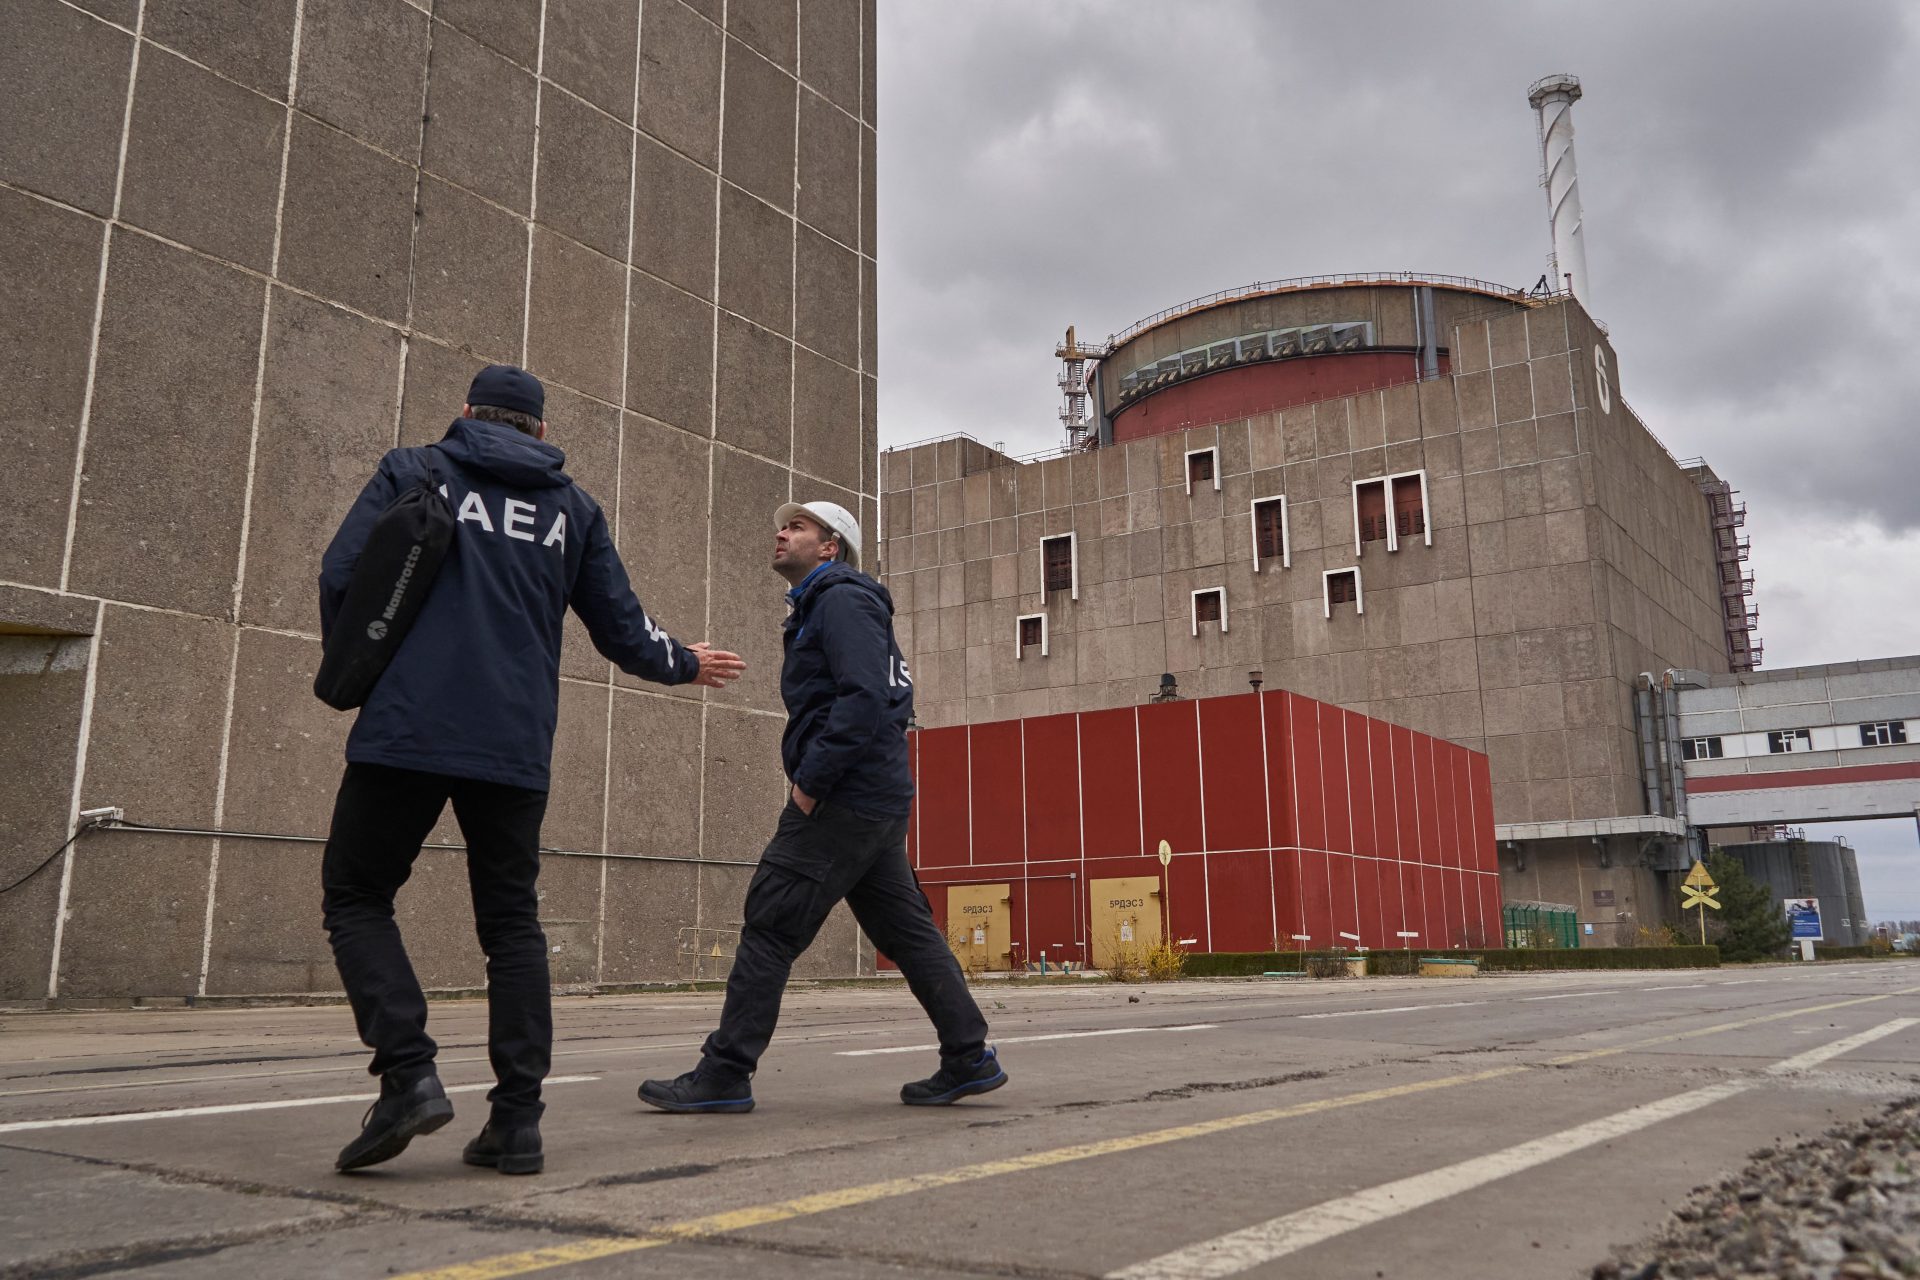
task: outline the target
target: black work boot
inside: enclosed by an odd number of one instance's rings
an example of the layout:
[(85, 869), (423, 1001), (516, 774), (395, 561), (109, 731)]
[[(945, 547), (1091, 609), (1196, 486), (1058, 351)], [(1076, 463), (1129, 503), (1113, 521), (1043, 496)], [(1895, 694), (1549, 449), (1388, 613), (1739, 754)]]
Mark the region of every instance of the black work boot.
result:
[(360, 1135), (342, 1149), (336, 1161), (336, 1171), (345, 1172), (384, 1162), (400, 1154), (414, 1137), (434, 1132), (450, 1121), (455, 1113), (435, 1073), (431, 1072), (404, 1086), (389, 1075), (382, 1078), (381, 1097), (368, 1109)]
[(463, 1150), (463, 1160), (467, 1165), (496, 1168), (501, 1174), (533, 1174), (542, 1172), (544, 1165), (542, 1140), (537, 1122), (506, 1127), (489, 1120), (477, 1137), (470, 1141)]
[(659, 1109), (681, 1113), (749, 1113), (755, 1106), (748, 1081), (726, 1082), (705, 1075), (696, 1068), (670, 1081), (646, 1080), (639, 1088), (638, 1095), (641, 1100)]
[(1006, 1084), (1008, 1076), (998, 1063), (995, 1049), (988, 1047), (970, 1064), (955, 1067), (944, 1064), (933, 1077), (905, 1084), (901, 1090), (901, 1101), (907, 1105), (924, 1106), (949, 1105), (967, 1096), (989, 1092)]

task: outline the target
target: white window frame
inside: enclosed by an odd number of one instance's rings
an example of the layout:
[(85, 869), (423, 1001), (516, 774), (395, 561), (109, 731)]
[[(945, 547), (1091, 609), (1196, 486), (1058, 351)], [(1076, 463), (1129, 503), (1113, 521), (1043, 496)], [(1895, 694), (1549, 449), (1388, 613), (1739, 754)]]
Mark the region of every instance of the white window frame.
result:
[[(1724, 742), (1721, 735), (1703, 735), (1682, 739), (1683, 747), (1682, 756), (1687, 762), (1724, 758)], [(1694, 754), (1688, 755), (1690, 749)]]
[(1021, 643), (1022, 624), (1027, 620), (1038, 619), (1040, 626), (1039, 657), (1049, 657), (1049, 647), (1050, 631), (1047, 613), (1042, 612), (1016, 616), (1015, 638), (1016, 660), (1024, 659), (1026, 646)]
[(1040, 562), (1041, 590), (1043, 597), (1049, 593), (1046, 587), (1046, 546), (1048, 542), (1064, 538), (1068, 540), (1071, 578), (1070, 587), (1070, 599), (1078, 601), (1079, 595), (1077, 531), (1070, 530), (1061, 534), (1045, 536), (1040, 539)]
[(1217, 492), (1221, 490), (1221, 471), (1218, 444), (1197, 449), (1187, 450), (1184, 456), (1183, 466), (1187, 496), (1192, 494), (1191, 458), (1199, 454), (1212, 454), (1212, 489)]
[(1342, 568), (1323, 570), (1323, 617), (1331, 619), (1331, 605), (1330, 580), (1335, 575), (1352, 574), (1354, 579), (1356, 614), (1364, 614), (1364, 591), (1362, 577), (1358, 566)]
[(1262, 572), (1259, 550), (1259, 532), (1258, 511), (1263, 506), (1279, 503), (1280, 511), (1281, 539), (1281, 558), (1283, 568), (1291, 568), (1290, 545), (1290, 522), (1287, 500), (1283, 493), (1254, 499), (1249, 510), (1251, 545), (1254, 573)]
[[(1806, 728), (1767, 731), (1766, 740), (1767, 754), (1790, 754), (1815, 750), (1811, 730)], [(1773, 749), (1775, 734), (1782, 745), (1778, 752)]]
[(1387, 545), (1389, 553), (1397, 552), (1399, 545), (1393, 500), (1393, 483), (1400, 479), (1417, 477), (1420, 485), (1422, 514), (1422, 532), (1423, 544), (1430, 547), (1432, 543), (1432, 521), (1429, 486), (1425, 468), (1406, 471), (1352, 481), (1352, 518), (1354, 541), (1356, 555), (1364, 555), (1358, 512), (1358, 494), (1363, 486), (1377, 484), (1383, 487), (1383, 507), (1387, 521)]
[[(1860, 723), (1861, 739), (1860, 745), (1866, 747), (1878, 747), (1898, 745), (1908, 745), (1912, 737), (1906, 732), (1906, 722), (1902, 720), (1866, 722)], [(1881, 729), (1886, 731), (1886, 741), (1879, 740)], [(1876, 740), (1871, 742), (1865, 740), (1870, 732)], [(1900, 740), (1895, 740), (1894, 735), (1897, 731)]]
[(1197, 637), (1198, 633), (1197, 602), (1200, 595), (1218, 593), (1220, 604), (1220, 633), (1225, 634), (1228, 630), (1228, 605), (1226, 589), (1223, 585), (1206, 587), (1192, 590), (1190, 594), (1190, 634)]

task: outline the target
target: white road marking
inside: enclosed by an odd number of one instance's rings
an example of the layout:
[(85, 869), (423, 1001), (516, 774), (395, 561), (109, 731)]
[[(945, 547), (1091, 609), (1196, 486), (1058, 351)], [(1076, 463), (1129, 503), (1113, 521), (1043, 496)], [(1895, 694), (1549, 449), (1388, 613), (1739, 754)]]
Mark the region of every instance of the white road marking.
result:
[[(0, 1124), (0, 1134), (72, 1127), (87, 1127), (137, 1121), (219, 1115), (344, 1103), (370, 1103), (380, 1096), (374, 1093), (341, 1095), (94, 1115)], [(548, 1077), (543, 1084), (550, 1085), (597, 1081), (602, 1077), (590, 1075)], [(445, 1093), (452, 1094), (478, 1091), (494, 1088), (492, 1082), (447, 1087)]]
[(1319, 1019), (1386, 1014), (1433, 1009), (1465, 1007), (1490, 1003), (1489, 1001), (1460, 1001), (1450, 1002), (1353, 1010), (1295, 1015), (1299, 1019)]
[[(1200, 1023), (1169, 1026), (1130, 1027), (1101, 1030), (994, 1038), (993, 1043), (997, 1045), (1154, 1032), (1173, 1032), (1215, 1029), (1217, 1024)], [(868, 1056), (931, 1051), (937, 1051), (941, 1046), (936, 1043), (845, 1051), (837, 1051), (836, 1056)]]
[(1722, 982), (1716, 985), (1734, 986), (1737, 985), (1751, 985), (1769, 983), (1772, 979), (1761, 979), (1741, 980)]
[(1595, 990), (1521, 998), (1521, 1002), (1553, 1000), (1582, 997), (1619, 995), (1619, 991), (1607, 990)]
[(1655, 992), (1698, 989), (1704, 988), (1712, 984), (1705, 983), (1681, 984), (1680, 985), (1643, 988), (1644, 992)]
[[(1269, 1263), (1350, 1231), (1384, 1221), (1582, 1150), (1687, 1114), (1757, 1087), (1758, 1079), (1746, 1079), (1713, 1085), (1633, 1108), (1500, 1151), (1326, 1201), (1214, 1239), (1203, 1241), (1109, 1273), (1107, 1280), (1214, 1280)], [(1920, 1019), (1901, 1018), (1774, 1064), (1765, 1070), (1773, 1076), (1797, 1075), (1831, 1058), (1915, 1025)]]

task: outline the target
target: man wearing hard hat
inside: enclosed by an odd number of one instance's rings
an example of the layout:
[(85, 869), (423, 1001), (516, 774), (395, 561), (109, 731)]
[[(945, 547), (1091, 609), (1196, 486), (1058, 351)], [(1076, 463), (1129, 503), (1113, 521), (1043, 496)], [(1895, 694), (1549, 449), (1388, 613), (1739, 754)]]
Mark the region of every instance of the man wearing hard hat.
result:
[(905, 841), (913, 793), (905, 733), (912, 712), (912, 683), (893, 633), (891, 596), (881, 584), (858, 570), (862, 536), (855, 516), (836, 503), (788, 503), (778, 509), (772, 568), (790, 584), (781, 693), (789, 714), (781, 748), (791, 794), (747, 892), (742, 929), (719, 1026), (707, 1039), (699, 1066), (673, 1080), (645, 1080), (638, 1096), (655, 1107), (674, 1112), (746, 1112), (755, 1107), (750, 1080), (773, 1034), (792, 965), (842, 898), (875, 946), (897, 964), (939, 1033), (941, 1066), (933, 1076), (904, 1085), (900, 1099), (910, 1105), (943, 1105), (1000, 1087), (1008, 1079), (986, 1042), (987, 1026), (907, 860)]

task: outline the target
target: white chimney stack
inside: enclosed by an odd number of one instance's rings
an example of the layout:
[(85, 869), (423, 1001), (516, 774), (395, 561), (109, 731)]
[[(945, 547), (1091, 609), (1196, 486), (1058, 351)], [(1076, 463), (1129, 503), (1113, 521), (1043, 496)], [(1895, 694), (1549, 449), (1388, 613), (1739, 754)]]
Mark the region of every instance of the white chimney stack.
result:
[(1543, 182), (1548, 195), (1555, 266), (1553, 284), (1556, 289), (1570, 289), (1590, 312), (1593, 303), (1585, 256), (1581, 206), (1575, 164), (1571, 104), (1583, 95), (1578, 78), (1564, 73), (1542, 78), (1529, 88), (1529, 102), (1536, 110), (1542, 150)]

